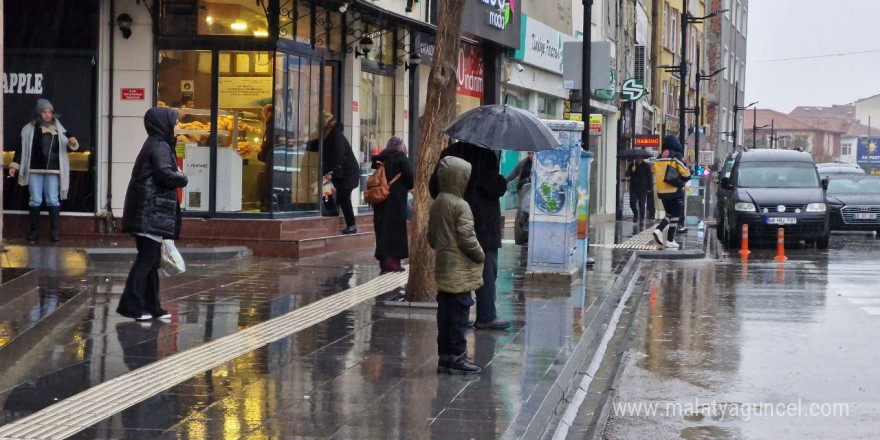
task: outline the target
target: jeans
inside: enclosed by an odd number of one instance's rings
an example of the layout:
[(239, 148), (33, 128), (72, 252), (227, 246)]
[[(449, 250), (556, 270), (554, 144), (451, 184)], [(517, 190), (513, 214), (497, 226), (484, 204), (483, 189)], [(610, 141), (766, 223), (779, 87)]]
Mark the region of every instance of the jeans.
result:
[(468, 328), (469, 309), (474, 303), (470, 292), (458, 293), (438, 292), (437, 299), (438, 304), (437, 317), (438, 334), (437, 338), (438, 350), (438, 355), (453, 355), (458, 356), (466, 352), (467, 344), (465, 334)]
[(497, 316), (495, 303), (496, 297), (496, 289), (497, 267), (498, 249), (484, 249), (485, 257), (482, 276), (483, 280), (483, 285), (475, 291), (476, 295), (476, 310), (477, 314), (476, 319), (477, 322), (491, 322), (496, 320)]
[(142, 236), (135, 236), (138, 251), (136, 259), (129, 273), (124, 290), (116, 311), (121, 315), (134, 318), (139, 317), (144, 313), (148, 313), (157, 316), (162, 314), (159, 296), (159, 281), (158, 272), (161, 256), (161, 243)]
[(351, 194), (353, 190), (338, 190), (336, 195), (337, 199), (337, 203), (345, 219), (346, 226), (348, 227), (355, 226), (355, 217), (351, 200)]
[(630, 191), (630, 206), (632, 210), (633, 214), (633, 221), (644, 221), (646, 216), (647, 192), (643, 191)]
[(60, 174), (53, 174), (31, 173), (28, 177), (29, 201), (29, 207), (40, 207), (45, 199), (46, 207), (56, 207), (60, 206)]

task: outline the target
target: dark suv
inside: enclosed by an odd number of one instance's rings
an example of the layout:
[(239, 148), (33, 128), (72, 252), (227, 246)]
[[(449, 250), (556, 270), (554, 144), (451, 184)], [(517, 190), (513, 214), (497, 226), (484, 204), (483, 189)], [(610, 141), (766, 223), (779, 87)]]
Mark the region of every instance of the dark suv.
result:
[(771, 150), (761, 149), (737, 152), (727, 158), (721, 171), (714, 176), (717, 184), (716, 200), (717, 235), (728, 248), (740, 246), (742, 224), (748, 224), (750, 239), (769, 240), (775, 239), (779, 227), (785, 228), (786, 241), (802, 240), (821, 249), (827, 248), (829, 240), (829, 215), (825, 192), (828, 182), (820, 179), (811, 157), (808, 153), (790, 150)]

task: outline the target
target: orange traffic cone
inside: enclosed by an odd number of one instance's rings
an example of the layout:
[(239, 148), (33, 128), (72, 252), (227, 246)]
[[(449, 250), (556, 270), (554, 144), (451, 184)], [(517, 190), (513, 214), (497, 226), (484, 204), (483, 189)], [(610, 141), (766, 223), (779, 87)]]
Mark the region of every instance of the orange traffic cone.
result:
[(749, 238), (748, 231), (748, 227), (747, 223), (742, 225), (741, 240), (741, 250), (738, 252), (742, 255), (747, 255), (751, 253), (748, 247)]
[(778, 228), (777, 235), (777, 254), (775, 258), (776, 261), (785, 261), (788, 259), (785, 255), (784, 228)]

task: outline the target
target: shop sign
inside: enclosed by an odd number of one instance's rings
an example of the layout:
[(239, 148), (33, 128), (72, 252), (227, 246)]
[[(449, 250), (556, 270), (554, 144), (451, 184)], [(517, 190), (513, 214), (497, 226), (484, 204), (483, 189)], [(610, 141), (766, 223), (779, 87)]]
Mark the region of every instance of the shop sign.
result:
[(121, 88), (121, 100), (126, 101), (141, 101), (145, 100), (145, 88)]
[(602, 115), (598, 114), (590, 114), (589, 119), (589, 135), (602, 135), (602, 127), (603, 119)]
[(466, 44), (462, 44), (459, 51), (459, 64), (457, 83), (457, 93), (463, 95), (483, 99), (483, 68), (482, 51), (478, 47)]
[(571, 37), (563, 34), (553, 28), (525, 15), (521, 14), (522, 25), (521, 48), (515, 52), (513, 57), (531, 65), (560, 74), (563, 74), (563, 43), (575, 40)]
[(267, 97), (272, 97), (273, 77), (220, 77), (218, 85), (219, 87), (219, 93), (218, 106), (222, 108), (260, 108)]
[(635, 140), (635, 147), (648, 147), (655, 148), (660, 146), (661, 142), (659, 135), (636, 135)]
[(521, 0), (468, 0), (465, 5), (465, 9), (462, 24), (462, 31), (469, 34), (501, 44), (510, 48), (520, 49), (520, 29), (521, 25), (520, 6)]
[(43, 73), (8, 73), (4, 72), (2, 78), (4, 94), (34, 94), (38, 95), (43, 93)]

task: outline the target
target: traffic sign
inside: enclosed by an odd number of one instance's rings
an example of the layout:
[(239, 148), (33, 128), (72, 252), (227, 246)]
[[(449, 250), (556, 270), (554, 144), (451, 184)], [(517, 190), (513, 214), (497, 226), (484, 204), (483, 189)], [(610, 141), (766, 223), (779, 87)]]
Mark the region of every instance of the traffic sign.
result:
[(635, 78), (631, 78), (624, 81), (621, 88), (621, 99), (624, 101), (632, 101), (637, 100), (646, 94), (645, 87), (643, 81)]

